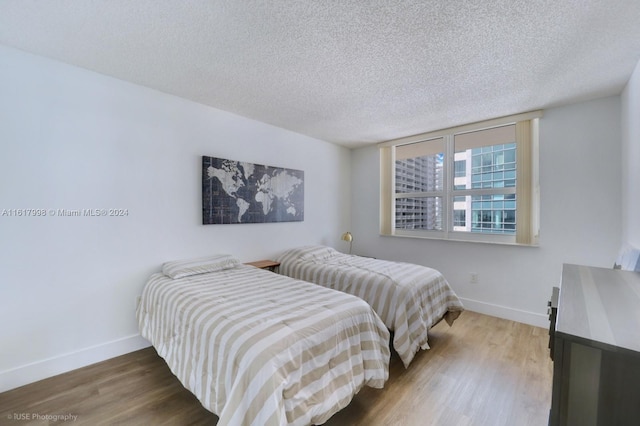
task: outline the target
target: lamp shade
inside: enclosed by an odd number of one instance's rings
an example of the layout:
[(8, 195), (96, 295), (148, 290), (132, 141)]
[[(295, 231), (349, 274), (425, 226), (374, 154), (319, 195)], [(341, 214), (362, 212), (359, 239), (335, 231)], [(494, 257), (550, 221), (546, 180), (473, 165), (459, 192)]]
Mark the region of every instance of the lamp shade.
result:
[(342, 234), (341, 239), (348, 242), (352, 242), (353, 241), (353, 237), (351, 233), (350, 232), (346, 232)]

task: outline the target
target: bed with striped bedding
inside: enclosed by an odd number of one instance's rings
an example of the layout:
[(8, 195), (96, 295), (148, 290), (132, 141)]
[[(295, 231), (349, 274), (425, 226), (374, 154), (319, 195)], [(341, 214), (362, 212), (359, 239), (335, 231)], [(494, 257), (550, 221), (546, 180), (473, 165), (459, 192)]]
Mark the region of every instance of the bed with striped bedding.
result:
[(276, 259), (280, 262), (279, 273), (298, 279), (308, 281), (358, 296), (370, 304), (389, 329), (394, 332), (393, 346), (407, 368), (419, 349), (428, 349), (428, 330), (443, 318), (450, 326), (464, 309), (462, 304), (457, 296), (441, 273), (434, 269), (414, 264), (389, 261), (344, 254), (325, 246), (306, 246), (288, 250)]
[(389, 347), (389, 332), (371, 308), (359, 298), (239, 263), (235, 261), (225, 263), (218, 260), (215, 268), (199, 267), (197, 262), (188, 263), (187, 273), (176, 273), (172, 265), (165, 264), (164, 273), (153, 274), (145, 286), (136, 312), (141, 335), (149, 340), (182, 384), (196, 396), (205, 408), (219, 416), (218, 425), (302, 425), (323, 423), (333, 414), (346, 406), (364, 385), (380, 389), (388, 378)]

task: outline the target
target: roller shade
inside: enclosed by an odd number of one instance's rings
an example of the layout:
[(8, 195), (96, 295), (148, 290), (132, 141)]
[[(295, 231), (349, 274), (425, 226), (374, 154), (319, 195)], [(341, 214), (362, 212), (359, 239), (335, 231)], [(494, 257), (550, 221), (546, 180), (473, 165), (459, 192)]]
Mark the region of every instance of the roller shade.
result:
[(516, 124), (504, 126), (489, 129), (454, 135), (454, 146), (455, 152), (465, 151), (469, 149), (478, 148), (486, 146), (512, 143), (516, 141)]
[(402, 160), (406, 159), (440, 154), (445, 152), (444, 140), (443, 137), (426, 141), (396, 146), (395, 155), (396, 160)]

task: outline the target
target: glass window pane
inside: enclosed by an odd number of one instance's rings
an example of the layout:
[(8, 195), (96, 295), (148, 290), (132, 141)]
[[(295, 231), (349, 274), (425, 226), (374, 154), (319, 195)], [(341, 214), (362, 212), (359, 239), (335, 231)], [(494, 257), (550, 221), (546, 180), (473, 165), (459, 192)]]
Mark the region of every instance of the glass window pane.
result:
[(452, 230), (458, 232), (471, 232), (482, 233), (515, 235), (516, 224), (515, 199), (515, 194), (497, 194), (499, 195), (457, 196), (453, 196), (454, 204), (454, 208), (452, 216)]
[(466, 224), (466, 211), (464, 210), (454, 210), (454, 215), (453, 224), (454, 228), (459, 227), (464, 227)]
[(464, 160), (459, 160), (454, 162), (455, 172), (454, 176), (457, 177), (462, 177), (466, 176), (466, 159)]
[(481, 165), (481, 157), (476, 155), (475, 154), (472, 158), (472, 168), (479, 168)]
[[(514, 187), (516, 176), (516, 162), (515, 125), (510, 125), (480, 131), (454, 135), (454, 149), (456, 162), (455, 179), (456, 189), (461, 189), (464, 182), (466, 188), (493, 188)], [(471, 166), (468, 177), (465, 171), (462, 175), (462, 167), (457, 164), (471, 160)], [(482, 181), (481, 185), (475, 184)]]
[[(515, 209), (516, 205), (515, 194), (505, 194), (501, 195), (466, 196), (470, 212), (470, 223), (467, 223), (470, 232), (498, 234), (515, 234), (516, 220), (516, 213)], [(456, 205), (456, 209), (462, 209), (461, 202)]]
[(396, 229), (442, 230), (442, 223), (443, 201), (442, 197), (409, 197), (405, 198), (398, 198), (395, 203)]
[(395, 193), (443, 191), (443, 185), (444, 140), (441, 137), (437, 139), (396, 147), (395, 177), (396, 181)]

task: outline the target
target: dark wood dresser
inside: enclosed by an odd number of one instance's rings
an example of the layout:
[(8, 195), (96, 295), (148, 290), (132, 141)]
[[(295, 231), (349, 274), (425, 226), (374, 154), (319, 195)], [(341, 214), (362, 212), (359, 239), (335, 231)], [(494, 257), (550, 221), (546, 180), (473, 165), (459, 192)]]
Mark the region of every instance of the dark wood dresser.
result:
[(550, 346), (554, 365), (552, 402), (548, 425), (611, 426), (640, 425), (640, 273), (576, 265), (564, 264), (556, 312), (550, 302), (551, 337)]

